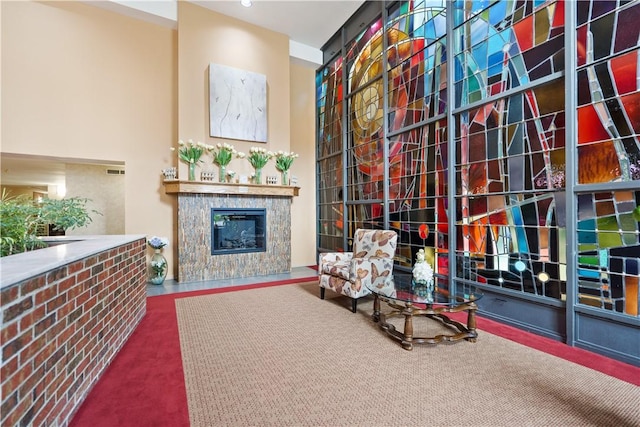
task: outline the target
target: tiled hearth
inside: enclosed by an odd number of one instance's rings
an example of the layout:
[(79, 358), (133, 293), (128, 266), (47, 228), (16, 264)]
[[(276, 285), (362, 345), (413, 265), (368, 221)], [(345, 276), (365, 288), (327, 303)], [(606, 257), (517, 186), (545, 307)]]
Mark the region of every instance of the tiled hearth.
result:
[[(228, 184), (206, 185), (201, 183), (175, 182), (175, 186), (165, 181), (166, 192), (178, 196), (178, 282), (191, 282), (260, 276), (291, 272), (291, 198), (298, 193), (296, 187), (264, 186)], [(249, 253), (211, 255), (211, 208), (231, 208), (235, 209), (254, 208), (264, 208), (266, 212), (266, 251)]]

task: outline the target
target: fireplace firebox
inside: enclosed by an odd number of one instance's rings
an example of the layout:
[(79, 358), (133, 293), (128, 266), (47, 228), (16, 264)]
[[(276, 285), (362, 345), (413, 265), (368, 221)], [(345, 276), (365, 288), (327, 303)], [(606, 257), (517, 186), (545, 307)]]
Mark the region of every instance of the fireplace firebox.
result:
[(266, 209), (247, 209), (211, 208), (211, 255), (230, 254), (257, 252), (266, 252)]

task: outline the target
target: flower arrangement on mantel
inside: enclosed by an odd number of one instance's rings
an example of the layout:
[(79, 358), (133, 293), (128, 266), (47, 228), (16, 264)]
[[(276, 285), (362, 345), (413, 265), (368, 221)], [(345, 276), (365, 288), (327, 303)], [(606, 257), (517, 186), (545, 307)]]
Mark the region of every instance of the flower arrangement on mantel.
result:
[(247, 158), (250, 163), (255, 171), (254, 179), (256, 184), (262, 184), (261, 173), (262, 169), (274, 155), (271, 151), (267, 151), (265, 148), (251, 147)]
[(299, 155), (293, 152), (288, 152), (278, 151), (275, 156), (276, 169), (281, 172), (281, 185), (289, 185), (289, 177), (288, 172), (293, 162)]
[(219, 169), (219, 182), (225, 182), (227, 178), (228, 174), (226, 170), (227, 165), (230, 163), (234, 156), (238, 158), (244, 158), (245, 154), (237, 151), (233, 146), (227, 143), (219, 143), (215, 146), (207, 146), (207, 150), (212, 154), (213, 163), (218, 165)]
[[(179, 140), (178, 145), (178, 158), (188, 164), (189, 168), (189, 180), (191, 181), (195, 180), (195, 167), (206, 150), (206, 145), (199, 141), (195, 142), (190, 138), (186, 143), (182, 140)], [(176, 150), (175, 147), (171, 147), (172, 152)]]

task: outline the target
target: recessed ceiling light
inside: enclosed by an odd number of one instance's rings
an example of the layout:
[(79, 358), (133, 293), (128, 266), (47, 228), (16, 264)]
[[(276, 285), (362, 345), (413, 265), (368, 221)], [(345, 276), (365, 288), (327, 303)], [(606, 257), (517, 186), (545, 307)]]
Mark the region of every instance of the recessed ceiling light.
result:
[(252, 1), (250, 0), (241, 0), (241, 4), (245, 7), (251, 7), (252, 5)]

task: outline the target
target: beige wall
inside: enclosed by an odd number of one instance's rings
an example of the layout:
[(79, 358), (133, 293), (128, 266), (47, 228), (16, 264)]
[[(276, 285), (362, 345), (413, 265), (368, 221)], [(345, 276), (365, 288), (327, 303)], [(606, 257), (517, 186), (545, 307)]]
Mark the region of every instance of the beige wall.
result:
[[(293, 266), (315, 264), (315, 245), (309, 237), (316, 233), (299, 216), (315, 216), (314, 166), (313, 77), (311, 70), (291, 72), (286, 36), (220, 15), (186, 2), (179, 2), (179, 30), (173, 30), (77, 2), (2, 2), (2, 107), (1, 152), (125, 163), (125, 233), (166, 236), (171, 239), (170, 249), (164, 252), (171, 266), (168, 278), (175, 272), (176, 198), (164, 194), (160, 173), (161, 169), (179, 164), (169, 149), (179, 138), (214, 143), (221, 141), (208, 137), (208, 64), (213, 62), (266, 75), (268, 84), (268, 144), (228, 140), (243, 152), (252, 146), (262, 146), (272, 150), (292, 150), (301, 153), (291, 171), (298, 176), (302, 196), (294, 201), (293, 246)], [(301, 123), (292, 123), (293, 89), (310, 91), (299, 98), (312, 101), (307, 114), (294, 114)], [(247, 161), (234, 160), (231, 167), (239, 172), (252, 172)], [(304, 73), (310, 77), (305, 84), (295, 80)], [(275, 167), (270, 163), (264, 174), (276, 174)]]
[(77, 2), (2, 2), (2, 152), (123, 162), (126, 170), (125, 181), (124, 233), (172, 236), (175, 198), (165, 196), (161, 185), (160, 170), (172, 163), (170, 148), (177, 135), (176, 106), (176, 56), (177, 36), (175, 31)]
[[(178, 29), (179, 109), (178, 118), (180, 139), (191, 139), (214, 145), (220, 142), (230, 143), (238, 150), (246, 153), (254, 146), (273, 151), (281, 150), (288, 151), (290, 143), (290, 121), (289, 44), (287, 36), (264, 29), (217, 13), (188, 2), (178, 2)], [(209, 108), (208, 69), (210, 62), (265, 75), (267, 82), (267, 101), (268, 139), (267, 143), (232, 140), (209, 137)], [(234, 159), (229, 168), (241, 174), (250, 174), (253, 170), (247, 160)], [(265, 167), (263, 175), (273, 175), (277, 173), (273, 161)], [(179, 175), (185, 176), (187, 169), (186, 164), (180, 164)], [(207, 159), (209, 168), (212, 163)]]
[(80, 164), (66, 164), (66, 197), (77, 197), (90, 199), (87, 204), (87, 208), (98, 212), (101, 214), (91, 214), (92, 222), (85, 227), (68, 230), (65, 235), (80, 235), (125, 234), (125, 175), (106, 174), (107, 169), (114, 170), (120, 170), (121, 168), (98, 165)]
[(291, 142), (290, 149), (301, 156), (293, 162), (290, 175), (296, 176), (301, 187), (300, 195), (294, 198), (292, 206), (292, 230), (297, 231), (292, 236), (292, 266), (299, 266), (315, 265), (317, 261), (315, 257), (316, 251), (315, 225), (316, 207), (315, 178), (315, 69), (292, 63), (290, 69), (291, 91)]

